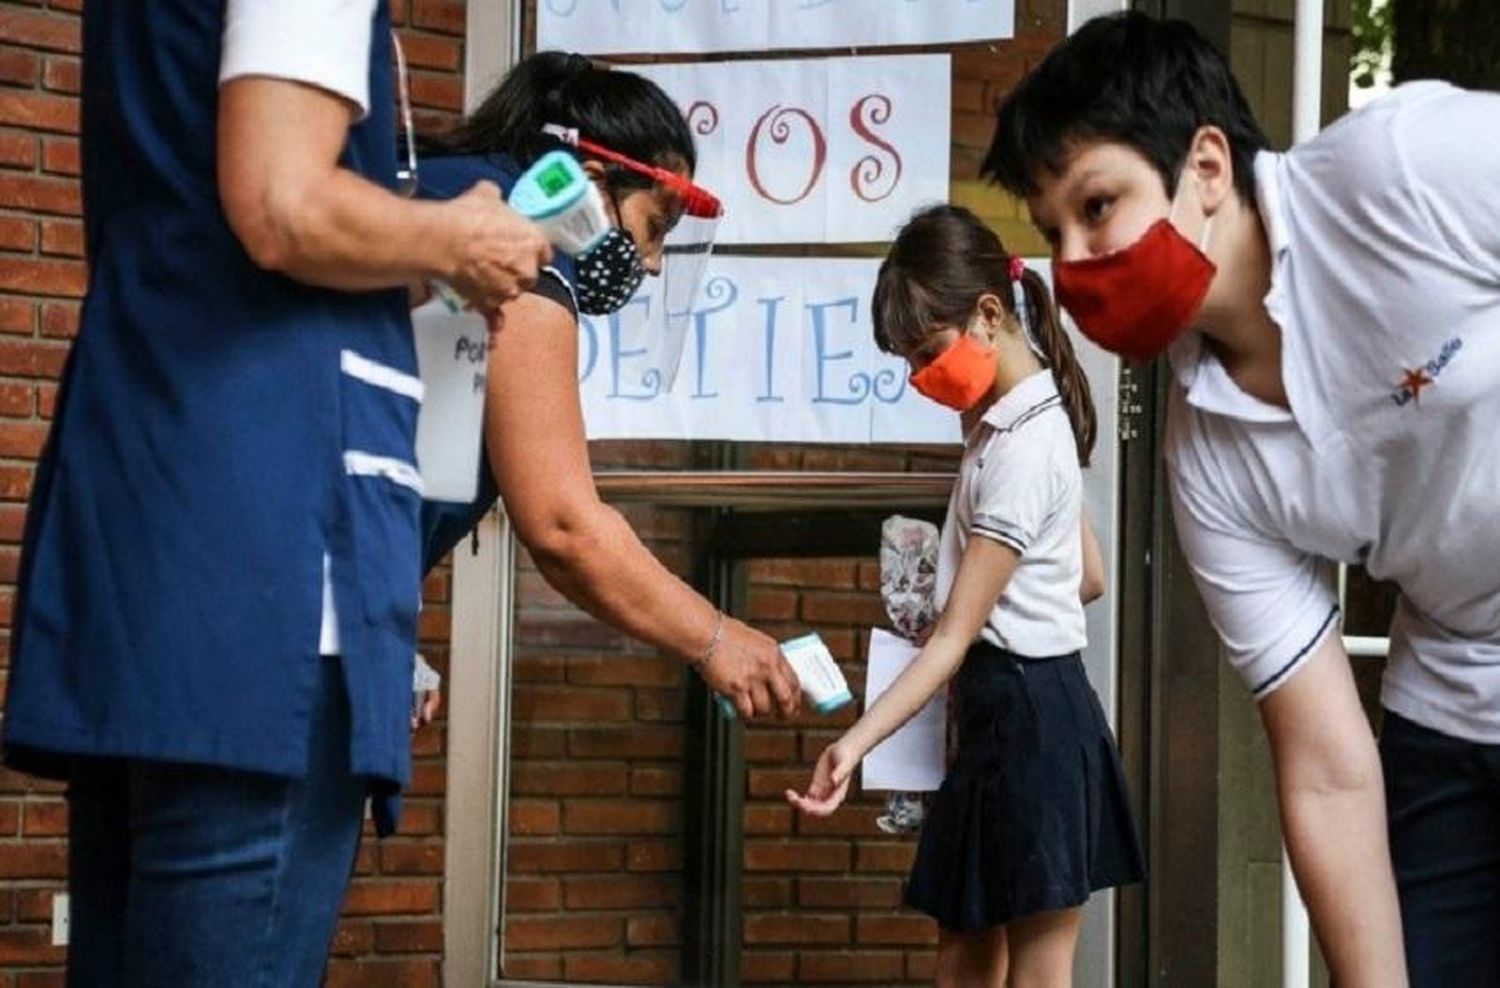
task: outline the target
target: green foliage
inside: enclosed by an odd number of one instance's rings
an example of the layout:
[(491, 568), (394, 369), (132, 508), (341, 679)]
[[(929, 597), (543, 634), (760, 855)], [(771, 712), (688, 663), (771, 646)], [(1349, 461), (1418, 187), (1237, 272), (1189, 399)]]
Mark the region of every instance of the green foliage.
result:
[(1354, 49), (1351, 61), (1351, 80), (1357, 88), (1368, 88), (1376, 84), (1382, 71), (1389, 67), (1393, 48), (1393, 0), (1353, 0), (1353, 37)]

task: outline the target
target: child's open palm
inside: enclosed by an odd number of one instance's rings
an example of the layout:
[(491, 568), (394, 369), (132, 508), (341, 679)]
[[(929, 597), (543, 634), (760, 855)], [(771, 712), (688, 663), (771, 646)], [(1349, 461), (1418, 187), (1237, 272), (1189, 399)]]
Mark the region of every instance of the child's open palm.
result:
[(847, 748), (841, 739), (823, 750), (816, 764), (811, 782), (805, 795), (800, 795), (794, 790), (788, 789), (785, 794), (788, 801), (795, 807), (812, 816), (826, 817), (830, 815), (841, 805), (847, 794), (852, 773), (859, 760), (858, 755)]

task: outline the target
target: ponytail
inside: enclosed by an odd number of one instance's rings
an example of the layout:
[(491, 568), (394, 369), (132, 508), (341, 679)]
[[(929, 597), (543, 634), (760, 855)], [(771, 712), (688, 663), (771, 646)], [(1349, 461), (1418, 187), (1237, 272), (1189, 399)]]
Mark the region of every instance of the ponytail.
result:
[[(542, 132), (547, 123), (577, 129), (581, 136), (642, 162), (694, 172), (697, 161), (693, 135), (678, 106), (653, 82), (635, 73), (610, 69), (581, 55), (544, 50), (519, 61), (475, 111), (446, 133), (418, 141), (424, 152), (455, 154), (508, 154), (525, 168), (547, 151), (564, 146), (555, 138)], [(610, 169), (612, 185), (625, 188), (650, 186), (652, 179), (621, 169)]]
[(1021, 273), (1019, 301), (1023, 300), (1027, 311), (1016, 315), (1029, 330), (1050, 369), (1074, 434), (1080, 463), (1087, 467), (1096, 441), (1097, 420), (1088, 380), (1079, 364), (1071, 342), (1059, 318), (1048, 287), (1038, 274), (1028, 268)]

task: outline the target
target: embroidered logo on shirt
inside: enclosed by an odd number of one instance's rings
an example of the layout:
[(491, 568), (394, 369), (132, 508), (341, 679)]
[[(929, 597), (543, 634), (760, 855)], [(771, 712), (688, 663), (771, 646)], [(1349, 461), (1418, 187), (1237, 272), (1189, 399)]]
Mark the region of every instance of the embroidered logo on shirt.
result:
[(1464, 341), (1460, 338), (1453, 338), (1444, 344), (1437, 356), (1420, 367), (1414, 368), (1402, 368), (1402, 380), (1390, 396), (1393, 401), (1399, 408), (1411, 403), (1414, 407), (1420, 407), (1420, 396), (1423, 389), (1434, 385), (1443, 371), (1462, 347)]

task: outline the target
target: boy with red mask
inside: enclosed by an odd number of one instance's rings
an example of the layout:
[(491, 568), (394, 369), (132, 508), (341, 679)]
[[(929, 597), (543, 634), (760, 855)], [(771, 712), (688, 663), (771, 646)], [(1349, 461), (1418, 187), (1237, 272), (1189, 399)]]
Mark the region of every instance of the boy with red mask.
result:
[[(1057, 299), (1099, 345), (1139, 361), (1168, 353), (1175, 377), (1166, 446), (1179, 538), (1228, 655), (1258, 700), (1276, 763), (1283, 826), (1298, 882), (1339, 985), (1401, 985), (1404, 962), (1415, 985), (1500, 984), (1500, 737), (1500, 445), (1500, 132), (1500, 98), (1432, 82), (1406, 85), (1285, 154), (1272, 154), (1222, 56), (1187, 24), (1128, 14), (1091, 21), (1057, 48), (1003, 103), (984, 172), (1023, 198), (1052, 248)], [(1382, 696), (1385, 713), (1379, 756), (1360, 707), (1341, 641), (1328, 560), (1358, 563), (1402, 589)]]

